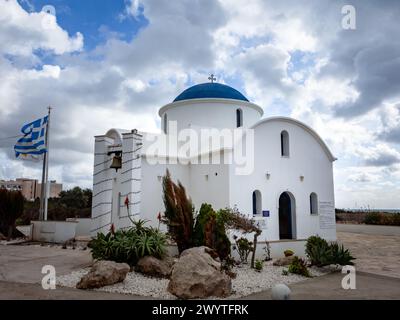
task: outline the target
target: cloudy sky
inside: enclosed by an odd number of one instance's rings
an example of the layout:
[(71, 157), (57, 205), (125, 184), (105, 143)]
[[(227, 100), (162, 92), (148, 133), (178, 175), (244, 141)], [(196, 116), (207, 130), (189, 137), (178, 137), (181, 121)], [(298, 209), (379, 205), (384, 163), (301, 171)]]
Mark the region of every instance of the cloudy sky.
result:
[[(52, 129), (50, 178), (62, 181), (67, 188), (77, 185), (91, 187), (92, 175), (94, 135), (102, 134), (112, 127), (157, 131), (160, 125), (157, 110), (170, 101), (189, 85), (205, 82), (212, 71), (219, 80), (240, 90), (251, 100), (264, 108), (266, 116), (281, 115), (294, 117), (313, 127), (324, 139), (338, 160), (334, 168), (337, 207), (400, 208), (400, 4), (396, 1), (344, 1), (188, 0), (165, 1), (160, 0), (0, 0), (0, 179), (24, 177), (40, 178), (40, 163), (15, 161), (12, 148), (15, 140), (6, 138), (18, 135), (21, 125), (44, 115), (48, 104), (55, 106)], [(356, 10), (356, 30), (345, 30), (342, 26), (342, 6), (352, 4)], [(53, 5), (56, 20), (42, 10), (45, 5)]]

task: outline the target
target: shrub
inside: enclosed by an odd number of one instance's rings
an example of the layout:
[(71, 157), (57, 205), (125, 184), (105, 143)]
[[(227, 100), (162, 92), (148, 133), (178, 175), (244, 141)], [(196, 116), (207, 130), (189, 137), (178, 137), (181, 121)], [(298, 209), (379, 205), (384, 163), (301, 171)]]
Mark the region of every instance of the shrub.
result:
[(211, 205), (207, 204), (203, 204), (196, 219), (193, 236), (193, 242), (195, 246), (202, 246), (204, 245), (215, 250), (217, 252), (220, 259), (224, 260), (228, 258), (231, 252), (231, 244), (229, 239), (226, 234), (225, 225), (218, 212), (214, 211)]
[(329, 263), (329, 252), (328, 254), (329, 249), (329, 245), (327, 241), (318, 236), (312, 236), (310, 237), (309, 237), (306, 244), (306, 248), (305, 252), (308, 257), (309, 258), (312, 265), (314, 265), (321, 266), (326, 264), (324, 263)]
[(246, 234), (253, 233), (254, 240), (252, 247), (251, 268), (254, 268), (256, 250), (257, 246), (258, 238), (262, 232), (260, 228), (256, 225), (255, 221), (240, 213), (236, 207), (232, 209), (228, 208), (219, 211), (219, 216), (223, 222), (226, 227), (232, 229), (241, 231)]
[(377, 225), (381, 224), (381, 214), (376, 212), (370, 212), (372, 213), (368, 213), (365, 217), (364, 223), (366, 224), (373, 225)]
[(253, 251), (253, 243), (248, 240), (249, 239), (244, 238), (240, 238), (234, 237), (236, 245), (235, 244), (235, 249), (236, 249), (239, 255), (240, 259), (242, 263), (247, 263), (249, 254)]
[(187, 197), (185, 189), (181, 183), (175, 184), (172, 180), (168, 169), (167, 172), (163, 179), (163, 199), (165, 208), (164, 219), (162, 220), (167, 226), (169, 235), (176, 243), (180, 254), (185, 250), (193, 247), (194, 216), (194, 208), (190, 199)]
[(307, 268), (306, 263), (304, 260), (296, 256), (288, 268), (288, 272), (295, 274), (301, 275), (307, 277), (311, 277), (311, 276)]
[(391, 225), (398, 226), (400, 226), (400, 213), (394, 213), (396, 214), (392, 214)]
[(351, 265), (355, 264), (351, 261), (355, 259), (355, 258), (351, 256), (351, 255), (348, 249), (345, 249), (343, 245), (340, 246), (340, 245), (336, 243), (332, 243), (330, 246), (331, 264), (336, 264), (344, 266), (345, 265)]
[(153, 256), (157, 258), (162, 258), (166, 251), (166, 236), (156, 229), (150, 227), (145, 227), (143, 219), (135, 222), (135, 226), (127, 230), (119, 230), (116, 232), (110, 232), (106, 235), (99, 233), (96, 238), (91, 241), (88, 246), (91, 249), (92, 257), (98, 260), (109, 260), (117, 262), (124, 262), (134, 266), (139, 259), (145, 256)]
[(332, 264), (347, 265), (352, 265), (355, 258), (351, 256), (349, 250), (344, 248), (344, 245), (340, 246), (335, 242), (330, 244), (325, 240), (317, 236), (312, 236), (307, 240), (306, 247), (306, 254), (310, 261), (312, 265), (320, 267)]
[(24, 202), (24, 198), (21, 192), (4, 190), (5, 189), (0, 189), (0, 232), (9, 239), (14, 237), (23, 236), (16, 228), (16, 220), (23, 214)]
[(294, 252), (293, 251), (289, 249), (290, 250), (285, 250), (284, 253), (285, 257), (293, 256), (294, 254)]
[(287, 269), (283, 269), (282, 271), (282, 275), (287, 276), (289, 275), (289, 271)]
[(255, 268), (257, 271), (261, 271), (263, 268), (263, 262), (260, 260), (256, 260), (255, 264)]

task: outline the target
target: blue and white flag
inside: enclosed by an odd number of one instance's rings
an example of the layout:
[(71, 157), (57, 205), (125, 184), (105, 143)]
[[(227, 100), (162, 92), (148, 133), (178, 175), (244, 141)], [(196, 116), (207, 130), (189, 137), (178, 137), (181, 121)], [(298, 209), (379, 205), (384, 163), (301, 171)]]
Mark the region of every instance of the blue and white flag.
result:
[(20, 158), (21, 155), (23, 159), (39, 160), (41, 156), (47, 152), (46, 147), (46, 133), (48, 121), (48, 116), (37, 120), (31, 123), (24, 125), (21, 130), (24, 136), (18, 140), (14, 147), (16, 158)]

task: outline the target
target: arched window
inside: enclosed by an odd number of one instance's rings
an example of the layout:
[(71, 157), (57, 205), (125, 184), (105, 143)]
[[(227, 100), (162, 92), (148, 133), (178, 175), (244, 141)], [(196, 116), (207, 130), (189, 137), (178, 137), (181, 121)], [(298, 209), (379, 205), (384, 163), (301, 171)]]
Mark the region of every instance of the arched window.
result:
[(257, 191), (254, 191), (252, 197), (253, 211), (253, 215), (261, 215), (262, 213), (262, 198), (261, 193), (259, 190), (255, 190)]
[(284, 157), (289, 157), (289, 135), (287, 131), (282, 131), (281, 134), (281, 156)]
[(242, 109), (237, 109), (236, 112), (236, 127), (239, 128), (243, 126), (243, 113)]
[(169, 133), (168, 132), (168, 119), (167, 114), (164, 114), (163, 121), (163, 129), (165, 134)]
[(310, 213), (313, 214), (318, 214), (318, 198), (316, 193), (311, 193), (310, 196)]

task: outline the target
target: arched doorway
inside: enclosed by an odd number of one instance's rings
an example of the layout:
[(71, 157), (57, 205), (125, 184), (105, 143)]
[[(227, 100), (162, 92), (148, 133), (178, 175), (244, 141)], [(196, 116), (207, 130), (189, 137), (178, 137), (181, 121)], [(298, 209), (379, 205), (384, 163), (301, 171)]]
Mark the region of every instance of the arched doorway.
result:
[(279, 201), (279, 229), (280, 239), (295, 239), (295, 226), (296, 228), (295, 219), (295, 200), (292, 194), (285, 192), (280, 195)]

